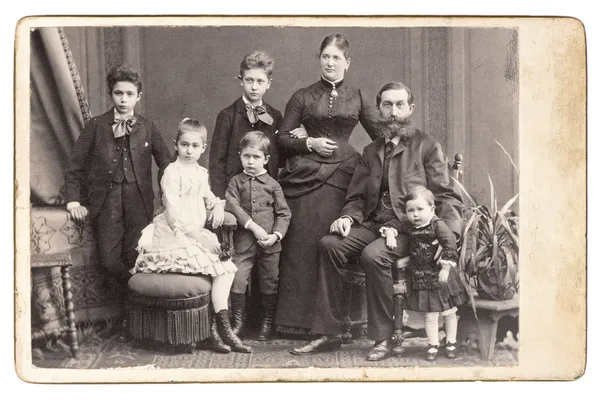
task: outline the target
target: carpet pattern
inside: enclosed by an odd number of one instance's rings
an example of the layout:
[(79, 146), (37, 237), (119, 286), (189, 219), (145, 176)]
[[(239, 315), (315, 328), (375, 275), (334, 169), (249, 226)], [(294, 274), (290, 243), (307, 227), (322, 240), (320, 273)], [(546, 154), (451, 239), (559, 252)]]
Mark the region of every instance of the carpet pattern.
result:
[(40, 368), (97, 369), (138, 367), (162, 369), (178, 368), (195, 369), (220, 368), (296, 368), (311, 367), (334, 368), (377, 367), (399, 367), (506, 366), (518, 365), (518, 342), (506, 340), (497, 344), (493, 359), (489, 361), (482, 361), (476, 348), (464, 346), (460, 348), (455, 360), (446, 359), (442, 350), (436, 362), (430, 362), (423, 360), (428, 343), (424, 337), (407, 338), (404, 345), (405, 353), (402, 357), (392, 357), (379, 362), (369, 362), (364, 359), (373, 342), (363, 337), (357, 338), (353, 343), (345, 345), (338, 351), (321, 353), (307, 356), (295, 356), (289, 353), (290, 349), (306, 342), (302, 340), (276, 339), (269, 342), (260, 342), (251, 338), (243, 341), (254, 349), (252, 354), (239, 353), (219, 354), (199, 348), (190, 353), (187, 348), (158, 345), (149, 343), (120, 342), (115, 334), (105, 338), (93, 337), (85, 338), (76, 358), (68, 358), (68, 347), (62, 344), (49, 349), (35, 349), (33, 364)]

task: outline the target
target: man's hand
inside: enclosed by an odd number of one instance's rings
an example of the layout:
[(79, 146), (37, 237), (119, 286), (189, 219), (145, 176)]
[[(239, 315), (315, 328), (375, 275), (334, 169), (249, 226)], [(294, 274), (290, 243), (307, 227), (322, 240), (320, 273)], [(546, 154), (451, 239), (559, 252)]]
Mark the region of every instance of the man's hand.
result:
[(264, 249), (270, 247), (274, 244), (275, 244), (279, 237), (275, 234), (269, 234), (266, 239), (258, 240), (257, 241), (258, 245)]
[(330, 227), (330, 233), (337, 234), (343, 237), (347, 237), (349, 233), (351, 228), (352, 222), (349, 218), (341, 217), (343, 218), (339, 218), (332, 223)]
[(80, 206), (74, 208), (70, 210), (71, 217), (76, 221), (79, 222), (83, 222), (87, 217), (89, 213), (86, 207), (84, 206)]

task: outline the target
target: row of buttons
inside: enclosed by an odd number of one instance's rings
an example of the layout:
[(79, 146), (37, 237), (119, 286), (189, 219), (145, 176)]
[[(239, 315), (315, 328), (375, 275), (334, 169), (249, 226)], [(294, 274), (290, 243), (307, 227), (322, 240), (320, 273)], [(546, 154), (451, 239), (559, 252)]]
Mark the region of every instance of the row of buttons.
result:
[[(112, 174), (114, 172), (109, 170), (108, 173), (108, 174)], [(127, 171), (127, 168), (124, 168), (124, 171)]]
[(328, 114), (328, 118), (332, 118), (332, 103), (334, 98), (337, 98), (337, 96), (330, 96), (329, 99)]

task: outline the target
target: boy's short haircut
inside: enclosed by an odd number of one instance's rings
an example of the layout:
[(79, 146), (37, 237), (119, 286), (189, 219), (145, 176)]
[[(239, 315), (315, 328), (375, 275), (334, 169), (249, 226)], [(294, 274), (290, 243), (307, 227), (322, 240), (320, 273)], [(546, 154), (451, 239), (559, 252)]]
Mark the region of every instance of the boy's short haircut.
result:
[(268, 77), (268, 78), (272, 78), (274, 66), (274, 61), (266, 52), (262, 51), (254, 51), (244, 56), (244, 57), (240, 65), (240, 73), (239, 78), (241, 79), (244, 75), (244, 71), (256, 68), (264, 69)]
[(271, 142), (267, 135), (260, 131), (250, 131), (244, 135), (240, 142), (239, 147), (240, 154), (244, 148), (251, 147), (256, 148), (261, 151), (262, 151), (265, 157), (270, 155), (270, 148)]
[(138, 90), (138, 94), (142, 92), (142, 84), (139, 72), (138, 72), (129, 65), (127, 64), (122, 64), (114, 66), (107, 75), (107, 85), (109, 93), (111, 93), (115, 85), (119, 82), (129, 82), (135, 85)]

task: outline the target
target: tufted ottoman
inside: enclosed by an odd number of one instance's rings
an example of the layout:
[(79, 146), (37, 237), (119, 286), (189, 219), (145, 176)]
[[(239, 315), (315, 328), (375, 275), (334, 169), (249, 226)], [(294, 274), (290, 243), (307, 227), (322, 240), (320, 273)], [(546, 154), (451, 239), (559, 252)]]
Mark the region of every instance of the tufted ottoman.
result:
[(141, 340), (148, 339), (167, 344), (176, 345), (188, 345), (192, 351), (196, 344), (209, 336), (210, 326), (210, 298), (211, 282), (210, 277), (199, 275), (188, 275), (172, 273), (139, 273), (132, 276), (128, 282), (129, 292), (129, 331), (134, 340)]
[[(134, 340), (149, 340), (172, 345), (188, 345), (190, 350), (194, 350), (197, 344), (210, 336), (211, 312), (211, 278), (207, 276), (171, 273), (137, 273), (131, 277), (128, 283), (129, 299), (129, 319), (128, 324), (129, 332)], [(233, 234), (237, 226), (236, 218), (230, 213), (225, 212), (223, 224), (216, 232), (221, 244), (221, 257), (230, 258), (233, 250)]]

